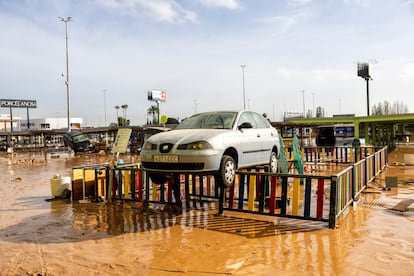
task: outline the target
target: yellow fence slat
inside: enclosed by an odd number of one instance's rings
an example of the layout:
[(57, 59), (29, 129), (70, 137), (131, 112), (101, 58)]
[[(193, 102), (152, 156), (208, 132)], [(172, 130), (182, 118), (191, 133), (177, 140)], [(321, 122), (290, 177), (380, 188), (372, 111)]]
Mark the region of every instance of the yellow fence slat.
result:
[(295, 178), (294, 180), (293, 187), (292, 204), (292, 215), (298, 215), (299, 206), (300, 188), (300, 178)]
[(248, 202), (248, 209), (249, 211), (253, 211), (254, 210), (254, 206), (256, 190), (256, 176), (252, 175), (250, 175), (249, 187)]

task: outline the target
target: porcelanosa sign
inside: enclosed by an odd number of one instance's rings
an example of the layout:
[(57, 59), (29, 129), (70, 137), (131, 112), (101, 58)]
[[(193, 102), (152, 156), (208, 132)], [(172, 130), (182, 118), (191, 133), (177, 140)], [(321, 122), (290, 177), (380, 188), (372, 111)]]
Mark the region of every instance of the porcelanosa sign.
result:
[(37, 108), (37, 104), (35, 100), (20, 100), (4, 99), (0, 99), (0, 107), (4, 107), (21, 108)]

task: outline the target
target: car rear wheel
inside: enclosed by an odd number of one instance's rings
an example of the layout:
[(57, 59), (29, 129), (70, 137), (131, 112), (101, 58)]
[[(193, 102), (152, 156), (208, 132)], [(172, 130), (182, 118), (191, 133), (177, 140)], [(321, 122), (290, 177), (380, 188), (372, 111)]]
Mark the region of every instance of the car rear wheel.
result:
[(278, 161), (276, 152), (272, 151), (270, 158), (270, 164), (269, 162), (270, 168), (270, 172), (272, 173), (276, 173), (278, 170)]
[(230, 187), (234, 184), (235, 174), (237, 166), (237, 165), (233, 157), (226, 155), (225, 154), (222, 158), (219, 171), (218, 176), (219, 185), (225, 188), (229, 188)]

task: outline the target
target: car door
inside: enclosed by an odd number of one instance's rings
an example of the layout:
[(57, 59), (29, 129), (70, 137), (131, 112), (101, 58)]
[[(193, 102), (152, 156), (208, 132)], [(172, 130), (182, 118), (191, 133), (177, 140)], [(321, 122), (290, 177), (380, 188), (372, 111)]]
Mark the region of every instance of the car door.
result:
[[(244, 111), (241, 115), (239, 119), (238, 124), (240, 134), (239, 145), (239, 161), (238, 163), (239, 167), (243, 167), (257, 164), (262, 162), (262, 145), (260, 132), (257, 128), (256, 122), (253, 117), (251, 112)], [(244, 125), (244, 127), (248, 125), (252, 127), (245, 127), (239, 128)]]
[(260, 153), (261, 151), (261, 158), (260, 156), (261, 163), (267, 163), (270, 159), (270, 155), (273, 148), (273, 147), (277, 141), (277, 133), (274, 128), (272, 128), (269, 122), (267, 122), (265, 118), (261, 115), (257, 113), (252, 112), (252, 116), (254, 119), (257, 127), (257, 131), (258, 137), (260, 141), (261, 148)]

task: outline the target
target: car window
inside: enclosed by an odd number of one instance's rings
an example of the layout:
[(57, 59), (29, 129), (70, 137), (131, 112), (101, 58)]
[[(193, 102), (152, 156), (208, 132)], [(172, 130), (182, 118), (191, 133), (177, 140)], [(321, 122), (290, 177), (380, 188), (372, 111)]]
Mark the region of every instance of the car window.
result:
[(249, 123), (251, 124), (253, 128), (257, 128), (256, 122), (255, 121), (252, 116), (251, 112), (243, 112), (240, 117), (239, 122), (239, 126), (243, 124), (244, 123)]
[(269, 123), (268, 122), (263, 116), (256, 113), (252, 113), (252, 115), (257, 125), (257, 128), (267, 128), (269, 127)]
[(216, 112), (212, 113), (203, 113), (194, 115), (189, 118), (184, 120), (181, 124), (176, 127), (176, 129), (195, 129), (199, 128), (216, 129), (231, 129), (234, 123), (235, 118), (237, 113), (235, 112)]

